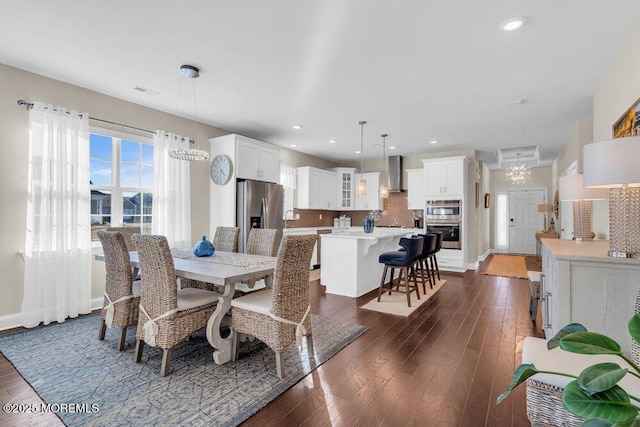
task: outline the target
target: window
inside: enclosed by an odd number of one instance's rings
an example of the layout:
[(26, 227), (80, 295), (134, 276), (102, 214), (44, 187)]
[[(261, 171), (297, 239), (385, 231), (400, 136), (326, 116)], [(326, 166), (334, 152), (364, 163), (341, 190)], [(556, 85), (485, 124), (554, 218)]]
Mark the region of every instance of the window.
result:
[(90, 135), (90, 171), (92, 240), (98, 241), (97, 231), (112, 226), (131, 225), (140, 226), (143, 233), (151, 233), (153, 173), (153, 144), (150, 138), (92, 127)]
[(507, 192), (499, 192), (496, 194), (495, 213), (496, 211), (495, 246), (496, 250), (501, 251), (508, 251), (509, 247), (509, 197)]

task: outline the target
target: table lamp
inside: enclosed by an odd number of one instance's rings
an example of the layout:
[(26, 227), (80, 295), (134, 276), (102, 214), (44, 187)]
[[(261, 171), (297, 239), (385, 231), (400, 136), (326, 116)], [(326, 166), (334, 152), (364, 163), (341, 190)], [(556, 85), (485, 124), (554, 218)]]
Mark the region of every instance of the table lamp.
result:
[(592, 240), (594, 236), (592, 229), (592, 200), (607, 199), (607, 189), (603, 188), (584, 188), (583, 183), (583, 174), (571, 175), (559, 177), (559, 200), (564, 201), (573, 201), (573, 233), (575, 241), (586, 240)]
[(544, 213), (544, 229), (546, 232), (547, 228), (547, 217), (548, 213), (553, 212), (553, 205), (551, 204), (538, 204), (537, 207), (537, 212), (542, 213)]
[(585, 145), (583, 153), (584, 186), (590, 188), (609, 188), (609, 223), (610, 245), (609, 256), (635, 258), (640, 257), (640, 187), (640, 157), (640, 136), (628, 137), (602, 141)]

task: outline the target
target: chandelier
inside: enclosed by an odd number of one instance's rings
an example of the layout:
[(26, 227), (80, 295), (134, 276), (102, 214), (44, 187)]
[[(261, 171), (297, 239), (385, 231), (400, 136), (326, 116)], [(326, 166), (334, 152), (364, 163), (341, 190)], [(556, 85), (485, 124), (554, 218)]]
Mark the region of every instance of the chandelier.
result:
[[(205, 151), (196, 149), (186, 148), (171, 148), (168, 153), (169, 157), (180, 160), (194, 161), (209, 160), (209, 153)], [(180, 68), (181, 75), (185, 78), (194, 79), (199, 77), (199, 69), (190, 65), (182, 65)], [(196, 133), (197, 134), (198, 119), (197, 114), (197, 106), (195, 80), (193, 80), (194, 107), (195, 111)], [(178, 93), (178, 98), (176, 104), (176, 113), (177, 113), (180, 96), (180, 91), (182, 84), (182, 79), (181, 77)], [(195, 140), (189, 138), (188, 143), (191, 144), (195, 144)]]
[(506, 170), (506, 176), (509, 181), (513, 184), (522, 184), (527, 182), (529, 178), (531, 173), (530, 168), (519, 160), (520, 153), (517, 153), (517, 161), (516, 165), (508, 167)]

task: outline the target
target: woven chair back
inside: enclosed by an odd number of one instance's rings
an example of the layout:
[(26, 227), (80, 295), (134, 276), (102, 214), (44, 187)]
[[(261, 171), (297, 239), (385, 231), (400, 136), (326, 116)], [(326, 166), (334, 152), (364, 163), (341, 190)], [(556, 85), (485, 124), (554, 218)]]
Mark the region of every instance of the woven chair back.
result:
[(120, 232), (124, 239), (126, 245), (127, 251), (135, 251), (136, 249), (133, 243), (132, 238), (133, 234), (141, 234), (141, 228), (137, 226), (126, 226), (124, 227), (109, 227), (105, 230), (110, 231)]
[(280, 231), (276, 229), (266, 229), (252, 228), (249, 233), (247, 241), (247, 253), (250, 254), (266, 256), (277, 256), (278, 247), (280, 242)]
[(282, 240), (277, 256), (273, 285), (272, 308), (273, 314), (282, 318), (297, 322), (302, 318), (309, 304), (309, 280), (310, 262), (317, 235), (286, 235)]
[(130, 263), (130, 259), (124, 237), (120, 232), (100, 230), (97, 233), (102, 245), (105, 258), (106, 277), (105, 290), (113, 302), (123, 296), (132, 295), (132, 271)]
[(213, 243), (214, 247), (216, 251), (231, 252), (238, 252), (238, 240), (240, 231), (240, 227), (232, 227), (218, 226), (215, 233)]
[(138, 252), (142, 282), (140, 303), (145, 309), (151, 318), (159, 316), (177, 307), (177, 282), (174, 264), (166, 237), (159, 235), (135, 234), (133, 240)]
[[(636, 365), (640, 365), (640, 346), (632, 337), (631, 342), (631, 359)], [(634, 308), (634, 314), (640, 313), (640, 288), (639, 288), (636, 296), (636, 300)]]

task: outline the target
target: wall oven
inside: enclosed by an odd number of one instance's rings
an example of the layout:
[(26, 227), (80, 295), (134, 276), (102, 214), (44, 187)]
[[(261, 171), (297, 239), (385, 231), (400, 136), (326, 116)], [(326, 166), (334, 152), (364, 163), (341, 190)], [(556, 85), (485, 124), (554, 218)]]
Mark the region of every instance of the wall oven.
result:
[(462, 240), (461, 233), (461, 228), (462, 212), (461, 208), (462, 200), (428, 200), (425, 205), (425, 212), (424, 217), (427, 233), (443, 232), (443, 239), (442, 248), (451, 249), (461, 249), (461, 244)]

